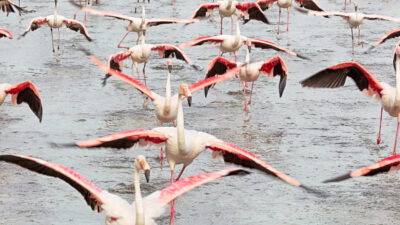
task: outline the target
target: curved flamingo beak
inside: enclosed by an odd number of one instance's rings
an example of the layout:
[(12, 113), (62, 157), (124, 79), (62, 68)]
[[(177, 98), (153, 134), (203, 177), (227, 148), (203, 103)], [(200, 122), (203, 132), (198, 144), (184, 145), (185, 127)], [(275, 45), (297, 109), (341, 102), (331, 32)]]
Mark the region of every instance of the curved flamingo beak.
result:
[(169, 73), (173, 72), (172, 71), (173, 62), (170, 60), (168, 60), (167, 63), (167, 65)]
[(150, 170), (148, 169), (144, 171), (145, 176), (147, 184), (149, 182), (150, 178)]
[(189, 88), (186, 87), (185, 90), (185, 94), (184, 94), (187, 99), (189, 107), (191, 107), (192, 101), (192, 96), (190, 91)]
[(397, 47), (395, 52), (396, 52), (397, 55), (400, 56), (400, 47)]

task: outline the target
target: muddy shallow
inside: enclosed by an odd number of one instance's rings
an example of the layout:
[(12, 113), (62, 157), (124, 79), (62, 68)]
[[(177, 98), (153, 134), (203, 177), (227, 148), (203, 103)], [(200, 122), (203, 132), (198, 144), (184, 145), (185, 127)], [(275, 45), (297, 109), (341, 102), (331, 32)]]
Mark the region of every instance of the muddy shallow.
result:
[[(352, 81), (348, 81), (346, 87), (334, 90), (301, 89), (299, 81), (328, 66), (353, 59), (361, 63), (381, 80), (394, 86), (395, 78), (392, 65), (393, 47), (398, 42), (394, 38), (368, 54), (364, 54), (368, 47), (387, 32), (400, 26), (396, 22), (366, 21), (361, 31), (364, 48), (357, 46), (352, 57), (350, 30), (341, 18), (308, 17), (291, 9), (290, 16), (290, 49), (311, 58), (309, 62), (282, 54), (289, 71), (287, 86), (282, 98), (278, 94), (278, 79), (268, 80), (264, 75), (255, 84), (253, 103), (249, 110), (250, 122), (244, 122), (242, 87), (239, 81), (234, 79), (216, 86), (205, 100), (202, 90), (194, 94), (192, 108), (184, 106), (186, 128), (205, 131), (254, 153), (276, 168), (305, 184), (325, 191), (331, 195), (327, 198), (320, 198), (256, 171), (243, 178), (228, 177), (198, 188), (176, 200), (176, 224), (395, 224), (400, 218), (397, 208), (400, 182), (396, 173), (357, 179), (331, 184), (322, 184), (323, 180), (372, 163), (390, 155), (393, 149), (396, 119), (384, 114), (381, 145), (376, 145), (380, 109), (379, 104), (361, 94)], [(152, 167), (151, 183), (141, 185), (144, 196), (169, 184), (169, 170), (167, 162), (161, 170), (158, 148), (119, 150), (102, 149), (88, 150), (73, 148), (60, 149), (50, 146), (50, 142), (62, 143), (97, 137), (119, 131), (141, 128), (152, 129), (156, 124), (152, 109), (143, 110), (141, 96), (138, 91), (119, 80), (111, 77), (107, 86), (101, 87), (102, 72), (77, 49), (78, 44), (84, 46), (105, 63), (110, 54), (120, 51), (115, 47), (125, 32), (126, 21), (88, 15), (88, 32), (96, 40), (89, 44), (83, 36), (66, 29), (61, 30), (61, 57), (52, 54), (49, 28), (44, 27), (17, 41), (32, 18), (51, 14), (54, 10), (52, 1), (21, 1), (22, 5), (37, 11), (20, 16), (0, 14), (0, 27), (7, 29), (15, 36), (14, 40), (0, 40), (1, 82), (16, 83), (31, 79), (39, 88), (43, 103), (43, 122), (39, 123), (26, 105), (12, 107), (9, 100), (0, 108), (0, 154), (16, 153), (30, 155), (67, 166), (79, 172), (101, 188), (133, 201), (133, 162), (136, 155), (144, 154)], [(0, 163), (0, 224), (103, 224), (104, 216), (91, 211), (79, 193), (60, 180), (39, 175), (12, 165)], [(219, 19), (216, 11), (212, 18), (190, 26), (168, 25), (150, 28), (147, 33), (147, 42), (181, 44), (199, 36), (217, 35), (219, 31)], [(205, 70), (197, 71), (176, 59), (172, 77), (173, 94), (181, 82), (193, 83), (203, 78), (209, 62), (219, 51), (212, 45), (188, 48), (184, 50), (191, 60)], [(273, 25), (251, 22), (240, 28), (243, 35), (272, 41), (286, 47), (287, 40), (285, 31), (276, 39), (278, 8), (274, 7), (265, 13)], [(170, 17), (189, 18), (200, 2), (178, 0), (176, 11), (169, 0), (152, 0), (145, 11), (148, 17)], [(154, 54), (146, 69), (149, 89), (164, 95), (166, 75), (165, 61)], [(359, 10), (366, 13), (398, 16), (399, 2), (395, 0), (360, 1)], [(217, 160), (211, 160), (210, 152), (205, 152), (185, 171), (184, 176), (213, 171), (232, 166)], [(127, 7), (125, 1), (102, 1), (95, 9), (111, 10), (133, 16), (136, 3)], [(323, 10), (342, 10), (343, 0), (318, 1)], [(278, 53), (252, 48), (252, 61), (264, 60)], [(72, 18), (75, 9), (65, 0), (59, 3), (59, 14)], [(137, 34), (129, 34), (127, 44), (134, 45)], [(283, 11), (281, 31), (286, 29), (286, 10)], [(159, 219), (159, 224), (168, 224), (167, 213)], [(229, 19), (225, 19), (224, 32), (230, 33)], [(245, 49), (241, 48), (239, 60), (244, 61)], [(126, 62), (125, 72), (132, 74)], [(77, 18), (83, 21), (82, 11)]]

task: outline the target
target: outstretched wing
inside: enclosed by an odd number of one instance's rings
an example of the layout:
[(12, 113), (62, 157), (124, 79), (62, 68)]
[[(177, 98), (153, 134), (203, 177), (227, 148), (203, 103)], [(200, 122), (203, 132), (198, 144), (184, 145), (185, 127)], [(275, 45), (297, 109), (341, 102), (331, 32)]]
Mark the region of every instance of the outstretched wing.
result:
[(26, 81), (21, 83), (13, 85), (13, 86), (6, 90), (6, 94), (11, 94), (12, 96), (12, 104), (17, 105), (15, 104), (20, 104), (23, 102), (27, 103), (32, 111), (38, 118), (41, 123), (42, 117), (42, 106), (39, 92), (38, 91), (34, 84), (30, 81)]
[(151, 130), (137, 129), (139, 130), (133, 130), (115, 133), (107, 136), (95, 139), (83, 141), (76, 142), (75, 145), (79, 147), (86, 148), (96, 148), (100, 147), (119, 148), (124, 148), (122, 149), (130, 148), (140, 141), (140, 145), (160, 144), (166, 141), (167, 137), (162, 133)]
[(400, 28), (398, 29), (393, 30), (388, 33), (382, 38), (375, 43), (374, 44), (371, 48), (376, 47), (384, 42), (389, 39), (395, 38), (400, 36)]
[(19, 13), (20, 16), (22, 11), (23, 13), (24, 11), (24, 9), (23, 9), (17, 5), (15, 4), (10, 0), (0, 0), (0, 7), (3, 12), (7, 12), (7, 16), (10, 12), (13, 13), (15, 12), (15, 8)]
[(381, 160), (378, 162), (369, 166), (364, 167), (353, 171), (347, 174), (331, 179), (324, 181), (324, 183), (342, 181), (347, 179), (352, 178), (363, 176), (371, 176), (376, 175), (381, 173), (395, 171), (400, 169), (400, 155), (394, 155), (396, 156), (391, 156)]
[(221, 36), (206, 36), (197, 38), (189, 42), (179, 45), (179, 48), (182, 49), (192, 46), (196, 46), (206, 44), (215, 43), (213, 44), (220, 43), (224, 40), (223, 36), (219, 35)]
[(213, 9), (219, 7), (219, 3), (206, 3), (201, 5), (196, 9), (191, 18), (192, 19), (201, 19), (209, 15)]
[[(227, 70), (230, 69), (234, 68), (238, 65), (236, 63), (225, 58), (221, 56), (218, 56), (212, 60), (209, 65), (208, 69), (206, 73), (206, 79), (212, 77), (213, 77), (216, 75), (220, 75), (226, 73)], [(204, 87), (205, 97), (207, 97), (209, 89), (214, 86), (214, 85), (215, 84)]]
[(257, 2), (262, 10), (263, 11), (264, 11), (268, 9), (272, 6), (274, 2), (278, 1), (276, 0), (258, 0)]
[(306, 9), (316, 11), (322, 11), (320, 12), (325, 11), (320, 7), (319, 6), (314, 0), (294, 0), (301, 6), (299, 7), (304, 7)]
[(95, 64), (99, 66), (99, 68), (105, 72), (110, 76), (114, 76), (124, 81), (137, 89), (141, 92), (147, 95), (152, 101), (155, 99), (154, 94), (152, 91), (147, 88), (144, 84), (137, 80), (117, 70), (108, 67), (99, 60), (93, 56), (89, 56), (89, 57)]
[(74, 20), (64, 19), (63, 22), (66, 26), (68, 28), (74, 31), (80, 31), (81, 34), (85, 36), (88, 41), (92, 41), (92, 40), (89, 36), (86, 28), (82, 23), (76, 20)]
[(277, 51), (281, 51), (293, 56), (296, 56), (303, 59), (308, 59), (308, 58), (298, 54), (294, 52), (280, 46), (274, 43), (267, 41), (259, 39), (249, 39), (247, 40), (251, 42), (251, 45), (257, 48), (268, 49), (272, 49)]
[(13, 37), (10, 32), (4, 29), (0, 29), (0, 38), (5, 37), (9, 38), (10, 39), (14, 38)]
[(339, 16), (343, 18), (344, 19), (348, 20), (350, 18), (350, 14), (349, 13), (345, 13), (336, 11), (320, 11), (308, 10), (296, 7), (294, 7), (296, 10), (300, 12), (308, 15), (317, 16), (322, 16), (326, 18), (330, 16)]
[[(106, 11), (97, 10), (86, 7), (83, 7), (82, 9), (87, 12), (91, 14), (104, 16), (109, 17), (111, 17), (122, 20), (132, 21), (133, 19), (132, 17), (126, 16), (122, 14), (116, 12)], [(76, 4), (79, 8), (80, 6), (76, 3), (74, 1), (70, 1), (70, 2), (74, 2), (73, 4), (75, 5)]]
[(246, 23), (252, 19), (260, 21), (264, 23), (269, 24), (269, 22), (265, 15), (264, 15), (263, 11), (260, 6), (257, 2), (245, 2), (241, 3), (239, 1), (236, 5), (236, 8), (242, 11), (245, 15), (245, 23)]
[[(114, 54), (109, 57), (108, 64), (108, 68), (116, 70), (122, 72), (123, 68), (123, 60), (127, 59), (130, 55), (131, 57), (132, 52), (128, 50), (129, 51), (122, 51), (118, 53)], [(107, 72), (109, 71), (105, 71), (106, 73), (106, 74), (103, 80), (103, 86), (107, 85), (106, 84), (107, 79), (112, 75)], [(100, 67), (103, 68), (105, 67)]]
[(101, 206), (104, 202), (101, 194), (102, 190), (89, 181), (84, 177), (71, 169), (65, 167), (61, 165), (55, 164), (39, 159), (27, 156), (19, 155), (0, 155), (0, 161), (4, 161), (6, 162), (15, 164), (27, 169), (35, 172), (41, 174), (58, 178), (66, 182), (78, 191), (84, 198), (87, 204), (94, 210), (100, 212)]
[(280, 97), (281, 97), (285, 88), (287, 79), (287, 74), (288, 72), (285, 64), (283, 60), (280, 56), (272, 58), (271, 58), (264, 62), (261, 67), (259, 71), (267, 73), (270, 77), (274, 77), (278, 75), (280, 76), (279, 87), (279, 93)]
[(195, 19), (186, 19), (168, 18), (157, 18), (155, 19), (150, 19), (146, 20), (147, 26), (156, 26), (164, 24), (180, 23), (191, 24), (199, 21)]
[(151, 48), (152, 51), (158, 51), (160, 57), (167, 58), (168, 58), (171, 56), (176, 58), (177, 59), (185, 61), (187, 64), (192, 65), (192, 63), (189, 58), (185, 55), (183, 51), (176, 46), (169, 44), (163, 44), (159, 45), (156, 45)]
[(360, 64), (356, 62), (349, 61), (332, 66), (325, 69), (317, 73), (302, 81), (301, 80), (302, 87), (325, 88), (335, 88), (340, 87), (344, 85), (347, 77), (352, 78), (355, 82), (360, 91), (364, 92), (370, 96), (376, 93), (381, 97), (381, 92), (383, 88), (380, 82), (376, 78), (373, 74), (372, 74)]
[(370, 14), (372, 15), (365, 14), (364, 17), (364, 19), (373, 20), (384, 20), (400, 23), (400, 19), (398, 18), (391, 17), (379, 15), (374, 15)]
[(25, 31), (21, 36), (25, 36), (29, 31), (33, 31), (39, 28), (43, 25), (48, 23), (48, 22), (47, 18), (43, 17), (37, 17), (31, 20), (29, 25), (27, 29)]

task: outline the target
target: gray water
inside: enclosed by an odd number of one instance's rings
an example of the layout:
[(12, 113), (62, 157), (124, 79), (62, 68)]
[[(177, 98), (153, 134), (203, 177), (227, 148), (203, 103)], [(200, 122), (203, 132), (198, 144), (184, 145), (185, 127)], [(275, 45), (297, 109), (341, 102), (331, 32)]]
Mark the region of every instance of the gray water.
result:
[[(400, 26), (391, 22), (365, 21), (361, 33), (365, 46), (356, 46), (354, 57), (351, 53), (350, 29), (343, 19), (337, 18), (310, 17), (290, 10), (290, 49), (312, 59), (307, 61), (269, 50), (252, 49), (252, 61), (264, 60), (280, 54), (284, 59), (289, 71), (287, 86), (282, 98), (278, 94), (278, 79), (268, 79), (263, 75), (255, 84), (253, 103), (249, 109), (249, 122), (244, 121), (242, 85), (235, 79), (216, 85), (205, 99), (202, 90), (194, 94), (192, 108), (184, 106), (186, 128), (208, 132), (255, 154), (276, 168), (305, 184), (329, 193), (329, 198), (320, 198), (257, 171), (246, 177), (227, 177), (190, 191), (176, 201), (176, 224), (396, 224), (400, 218), (397, 208), (400, 190), (398, 174), (394, 173), (370, 177), (363, 177), (332, 184), (322, 184), (323, 180), (375, 162), (390, 155), (393, 149), (396, 119), (384, 114), (381, 145), (376, 145), (380, 107), (378, 103), (360, 93), (352, 81), (348, 81), (345, 87), (332, 90), (307, 89), (300, 86), (299, 81), (326, 67), (342, 62), (352, 60), (360, 62), (380, 80), (395, 85), (395, 78), (392, 65), (393, 49), (398, 40), (389, 41), (369, 54), (364, 54), (368, 47), (386, 33)], [(125, 32), (126, 21), (88, 15), (88, 31), (95, 41), (89, 44), (80, 34), (63, 28), (61, 32), (61, 57), (52, 53), (49, 27), (43, 27), (18, 40), (32, 18), (52, 14), (54, 4), (50, 1), (24, 1), (20, 4), (37, 12), (20, 16), (0, 14), (0, 27), (7, 29), (15, 36), (15, 40), (0, 39), (0, 65), (2, 69), (0, 82), (16, 83), (31, 79), (40, 90), (43, 106), (43, 122), (39, 123), (26, 105), (12, 106), (9, 99), (0, 108), (0, 153), (30, 155), (67, 166), (79, 172), (101, 188), (133, 202), (133, 164), (135, 156), (142, 154), (146, 156), (152, 168), (150, 183), (141, 185), (144, 196), (168, 185), (170, 173), (167, 163), (161, 169), (158, 148), (119, 150), (102, 149), (92, 150), (73, 148), (58, 149), (51, 146), (50, 142), (62, 143), (98, 137), (120, 131), (142, 128), (149, 129), (157, 126), (152, 108), (142, 109), (142, 98), (138, 91), (118, 79), (110, 78), (107, 87), (101, 87), (101, 79), (104, 75), (84, 54), (77, 50), (77, 45), (83, 45), (105, 63), (109, 55), (121, 51), (115, 47)], [(104, 224), (104, 215), (92, 212), (78, 192), (60, 180), (36, 174), (13, 165), (0, 163), (0, 224)], [(150, 28), (146, 37), (147, 43), (169, 43), (178, 45), (200, 36), (219, 34), (219, 15), (216, 11), (212, 18), (189, 26), (167, 25)], [(202, 79), (209, 62), (219, 53), (212, 44), (184, 49), (190, 59), (205, 70), (197, 71), (176, 59), (171, 82), (174, 94), (181, 81), (190, 84)], [(285, 32), (281, 33), (279, 41), (276, 36), (279, 9), (275, 6), (265, 13), (273, 25), (267, 25), (253, 21), (240, 28), (243, 35), (268, 40), (286, 47), (287, 41)], [(148, 17), (169, 17), (188, 18), (201, 2), (177, 0), (176, 11), (169, 0), (152, 0), (145, 11)], [(165, 60), (153, 54), (147, 68), (148, 87), (152, 90), (164, 96), (166, 75)], [(397, 17), (400, 4), (398, 0), (360, 0), (359, 10), (363, 12)], [(233, 166), (224, 164), (222, 160), (211, 160), (210, 152), (204, 152), (185, 171), (184, 176), (214, 171)], [(134, 7), (140, 7), (135, 1), (127, 7), (126, 1), (102, 1), (95, 9), (115, 11), (134, 16)], [(342, 11), (344, 1), (340, 0), (317, 1), (324, 10)], [(59, 14), (71, 18), (75, 10), (66, 0), (59, 3)], [(133, 46), (136, 40), (136, 34), (129, 34), (126, 44)], [(159, 224), (168, 224), (169, 213), (158, 219)], [(283, 10), (281, 31), (286, 29), (286, 10)], [(230, 33), (230, 20), (225, 18), (224, 33)], [(239, 53), (239, 60), (244, 61), (245, 47)], [(83, 21), (83, 13), (79, 12), (77, 19)], [(126, 62), (125, 72), (132, 74)]]

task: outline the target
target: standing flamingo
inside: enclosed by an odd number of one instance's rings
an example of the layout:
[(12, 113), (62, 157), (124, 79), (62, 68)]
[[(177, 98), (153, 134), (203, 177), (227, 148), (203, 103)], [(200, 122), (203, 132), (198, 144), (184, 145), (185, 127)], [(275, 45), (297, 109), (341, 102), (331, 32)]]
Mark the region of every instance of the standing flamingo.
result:
[(203, 4), (198, 7), (193, 14), (191, 18), (194, 19), (201, 19), (209, 15), (215, 8), (219, 8), (220, 22), (220, 35), (222, 35), (222, 26), (224, 17), (231, 17), (231, 32), (233, 32), (233, 17), (237, 9), (241, 11), (245, 14), (245, 23), (252, 19), (260, 21), (264, 23), (269, 24), (268, 20), (263, 13), (263, 11), (257, 2), (245, 2), (241, 3), (237, 1), (233, 0), (223, 0), (216, 3), (209, 3)]
[(12, 39), (13, 37), (10, 32), (4, 29), (1, 29), (0, 27), (0, 38), (7, 37), (7, 38)]
[(300, 58), (307, 59), (306, 57), (297, 54), (287, 49), (281, 47), (271, 42), (263, 40), (257, 39), (248, 38), (240, 35), (239, 20), (243, 15), (239, 15), (236, 24), (236, 35), (228, 35), (210, 36), (200, 37), (193, 40), (187, 43), (182, 44), (178, 47), (182, 49), (192, 46), (196, 46), (211, 43), (216, 44), (220, 44), (220, 49), (221, 55), (228, 52), (234, 52), (235, 58), (235, 63), (237, 60), (237, 55), (238, 51), (244, 43), (249, 43), (257, 48), (268, 49), (272, 49), (277, 51), (281, 51), (291, 55), (296, 56)]
[(32, 19), (27, 29), (21, 36), (25, 36), (28, 32), (32, 30), (33, 31), (46, 24), (50, 27), (52, 39), (53, 52), (55, 52), (54, 48), (53, 35), (53, 28), (57, 29), (58, 31), (58, 52), (59, 54), (60, 46), (60, 29), (64, 23), (66, 27), (74, 31), (80, 31), (80, 33), (84, 35), (88, 41), (92, 41), (88, 34), (85, 26), (81, 23), (79, 21), (67, 19), (61, 15), (57, 15), (57, 1), (59, 0), (55, 0), (55, 4), (54, 15), (50, 15), (46, 17), (39, 17)]
[(22, 11), (23, 12), (25, 11), (20, 7), (18, 6), (10, 0), (0, 0), (0, 7), (3, 12), (7, 12), (7, 17), (10, 12), (13, 13), (17, 10), (20, 16)]
[(396, 137), (394, 146), (393, 155), (396, 155), (397, 138), (400, 122), (400, 69), (399, 61), (400, 49), (399, 46), (396, 50), (396, 65), (397, 69), (396, 74), (396, 88), (392, 87), (388, 84), (378, 81), (375, 76), (358, 63), (356, 62), (345, 62), (328, 68), (321, 71), (302, 81), (301, 83), (303, 87), (326, 88), (335, 88), (343, 86), (347, 77), (351, 77), (353, 79), (360, 90), (369, 96), (376, 95), (381, 102), (381, 112), (379, 133), (377, 143), (379, 144), (381, 140), (381, 134), (382, 114), (383, 108), (390, 116), (398, 118)]
[(39, 93), (37, 89), (31, 81), (27, 81), (13, 85), (6, 83), (0, 84), (0, 105), (2, 105), (7, 95), (10, 94), (12, 95), (12, 104), (15, 105), (20, 104), (24, 102), (28, 104), (33, 113), (37, 116), (40, 122), (41, 122), (42, 118), (42, 106), (40, 97)]
[(58, 164), (51, 163), (37, 158), (14, 154), (16, 155), (0, 155), (0, 161), (12, 163), (37, 173), (61, 179), (70, 185), (80, 193), (84, 198), (87, 204), (95, 211), (101, 212), (106, 216), (105, 225), (152, 225), (156, 224), (154, 220), (163, 214), (169, 203), (184, 193), (197, 187), (225, 176), (248, 174), (249, 172), (239, 169), (227, 169), (212, 173), (201, 174), (188, 177), (166, 187), (160, 191), (156, 191), (142, 199), (140, 188), (140, 178), (139, 173), (143, 169), (147, 182), (149, 182), (150, 168), (144, 156), (138, 156), (135, 160), (135, 173), (134, 177), (135, 197), (135, 201), (131, 204), (118, 196), (101, 189), (95, 185), (78, 173), (71, 169)]
[[(279, 87), (279, 96), (281, 97), (285, 88), (287, 79), (287, 69), (283, 59), (279, 56), (269, 59), (263, 62), (254, 63), (250, 64), (250, 45), (247, 49), (246, 60), (246, 65), (240, 69), (239, 77), (243, 83), (244, 104), (245, 114), (247, 119), (247, 105), (251, 103), (251, 99), (254, 85), (254, 81), (256, 81), (261, 73), (267, 73), (269, 77), (274, 77), (278, 75), (280, 76)], [(237, 67), (238, 64), (220, 56), (219, 56), (212, 60), (210, 64), (206, 74), (206, 78), (211, 77), (223, 73), (225, 73), (227, 69)], [(246, 98), (246, 92), (247, 82), (252, 82), (250, 97), (248, 104)], [(205, 95), (207, 95), (208, 90), (211, 86), (205, 88)]]
[[(384, 37), (379, 40), (372, 46), (371, 46), (369, 50), (370, 50), (376, 47), (384, 42), (389, 39), (393, 38), (400, 37), (400, 29), (396, 29), (387, 33)], [(400, 41), (396, 44), (395, 48), (393, 60), (393, 64), (395, 71), (396, 69), (396, 65), (395, 67), (396, 59), (396, 48), (397, 50), (400, 46)]]
[(340, 16), (347, 21), (350, 27), (352, 36), (352, 52), (354, 55), (354, 41), (353, 28), (357, 28), (358, 30), (358, 45), (363, 45), (364, 43), (360, 41), (360, 28), (362, 24), (364, 19), (371, 20), (382, 20), (391, 21), (395, 22), (400, 23), (400, 19), (386, 16), (378, 15), (371, 15), (360, 13), (358, 11), (358, 4), (356, 1), (354, 4), (355, 9), (354, 13), (332, 12), (324, 11), (326, 12), (319, 12), (311, 10), (306, 10), (295, 8), (299, 11), (305, 13), (309, 15), (318, 16), (325, 16), (323, 17), (332, 16)]
[[(134, 32), (138, 33), (137, 41), (137, 45), (140, 38), (147, 29), (149, 27), (156, 26), (164, 24), (181, 23), (189, 24), (197, 22), (198, 20), (193, 19), (187, 20), (189, 19), (166, 18), (145, 19), (145, 3), (143, 0), (142, 9), (142, 18), (129, 17), (119, 13), (106, 11), (101, 11), (89, 8), (84, 8), (85, 12), (87, 12), (91, 14), (104, 16), (108, 17), (112, 17), (117, 19), (129, 21), (129, 25), (126, 28), (127, 32), (118, 44), (118, 48), (128, 48), (120, 45), (130, 32)], [(69, 1), (76, 6), (80, 6), (72, 0)]]

